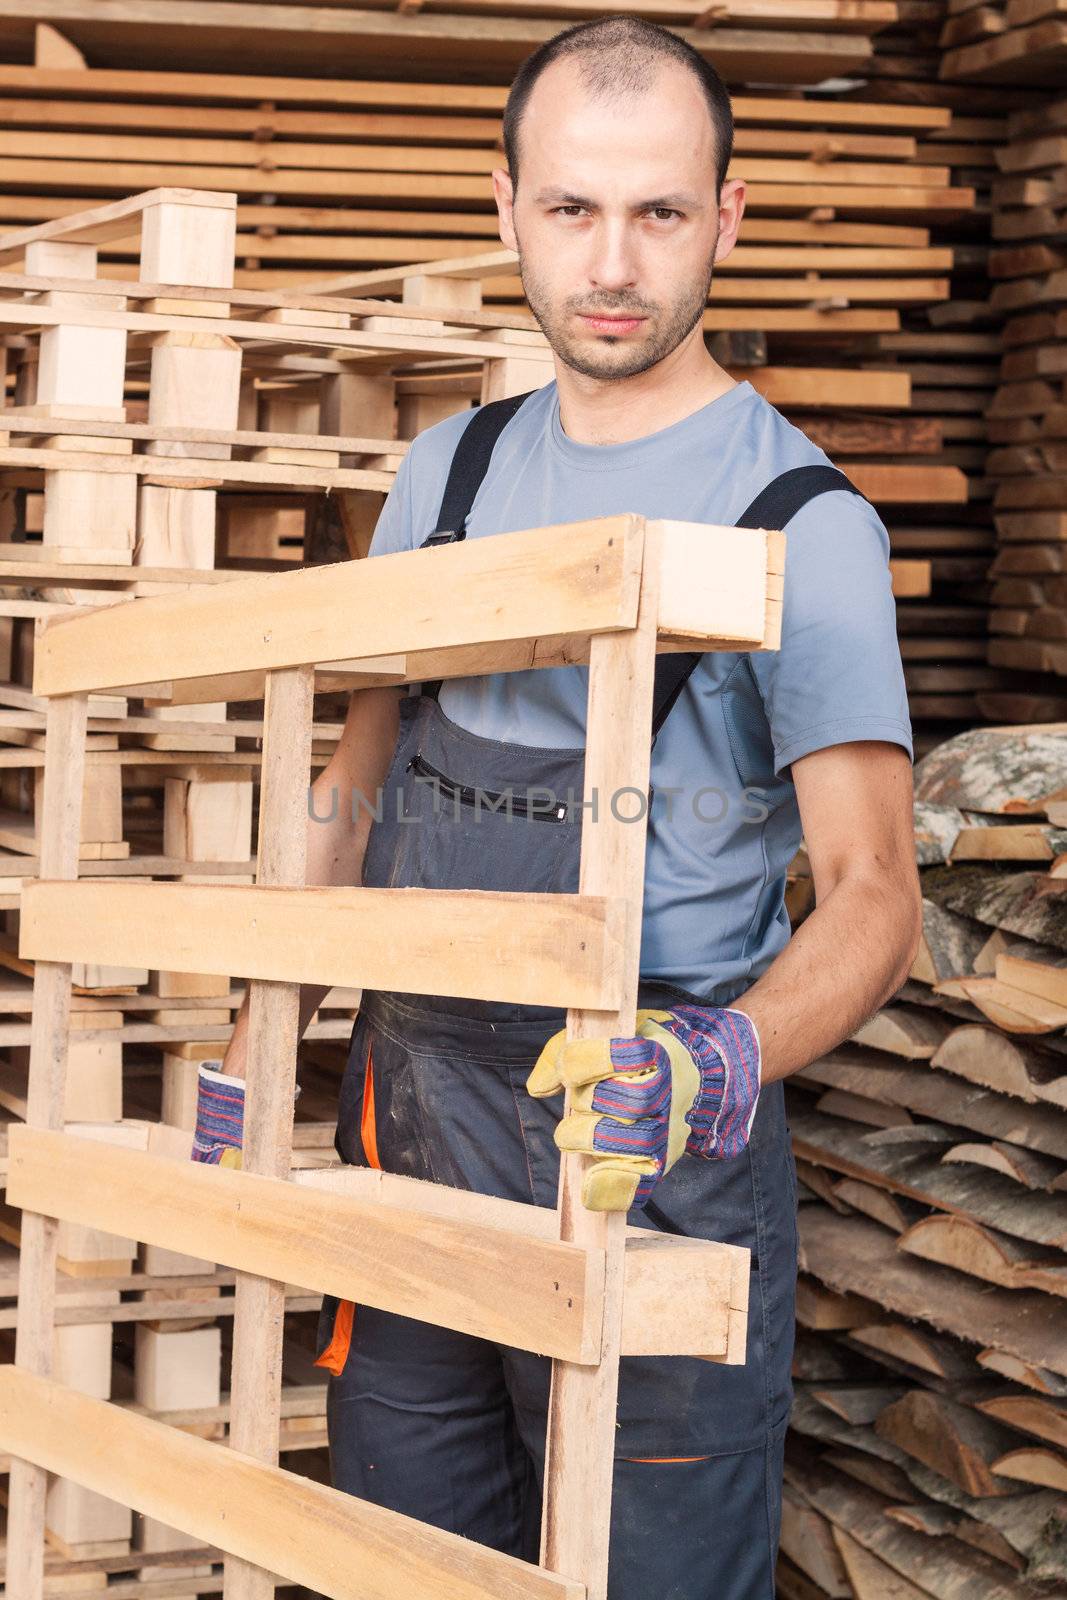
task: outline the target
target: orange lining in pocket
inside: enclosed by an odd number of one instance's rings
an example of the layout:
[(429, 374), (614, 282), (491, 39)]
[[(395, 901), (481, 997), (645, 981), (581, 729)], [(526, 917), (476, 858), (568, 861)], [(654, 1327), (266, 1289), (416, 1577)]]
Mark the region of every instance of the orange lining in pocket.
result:
[[(349, 1353), (354, 1322), (355, 1303), (340, 1299), (330, 1343), (314, 1363), (338, 1376), (342, 1371)], [(372, 1050), (369, 1044), (361, 1111), (360, 1132), (364, 1153), (370, 1167), (381, 1170), (377, 1149)]]
[(352, 1302), (345, 1300), (340, 1300), (336, 1314), (333, 1331), (330, 1343), (320, 1356), (315, 1360), (314, 1364), (325, 1368), (335, 1375), (339, 1375), (343, 1369), (350, 1347), (355, 1308)]
[(364, 1151), (370, 1167), (380, 1169), (376, 1138), (376, 1119), (374, 1089), (372, 1046), (368, 1044), (368, 1058), (362, 1103), (360, 1131)]
[(711, 1459), (711, 1455), (697, 1455), (699, 1456), (653, 1458), (620, 1458), (627, 1461), (642, 1464), (669, 1464), (694, 1463)]

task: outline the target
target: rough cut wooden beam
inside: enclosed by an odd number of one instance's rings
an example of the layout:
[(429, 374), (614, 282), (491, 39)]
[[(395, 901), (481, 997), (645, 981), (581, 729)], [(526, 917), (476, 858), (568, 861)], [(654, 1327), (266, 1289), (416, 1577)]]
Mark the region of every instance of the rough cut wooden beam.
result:
[[(84, 778), (87, 698), (79, 694), (49, 707), (42, 816), (40, 866), (62, 890), (77, 874)], [(41, 962), (35, 970), (26, 1129), (56, 1130), (62, 1127), (67, 1080), (72, 975), (70, 963)], [(57, 1228), (51, 1213), (41, 1214), (28, 1207), (21, 1220), (18, 1314), (15, 1359), (25, 1375), (49, 1376), (53, 1367), (57, 1248)], [(25, 1600), (39, 1600), (42, 1596), (46, 1476), (33, 1454), (11, 1463), (7, 1528), (6, 1591)]]
[[(688, 1354), (733, 1365), (745, 1360), (750, 1254), (744, 1247), (663, 1234), (646, 1228), (628, 1227), (626, 1237), (622, 1354)], [(293, 1174), (293, 1181), (304, 1186), (479, 1225), (497, 1227), (543, 1239), (558, 1239), (558, 1217), (554, 1210), (449, 1187), (369, 1168), (335, 1166), (304, 1169)]]
[(91, 959), (106, 964), (277, 980), (509, 1000), (526, 1004), (609, 1006), (619, 992), (620, 905), (616, 900), (585, 895), (318, 886), (294, 889), (237, 885), (97, 882), (61, 883), (38, 880), (23, 889), (19, 956), (54, 961)]
[[(279, 3), (263, 6), (247, 0), (187, 0), (161, 8), (153, 0), (36, 0), (0, 0), (0, 38), (6, 45), (32, 37), (33, 22), (50, 22), (91, 58), (136, 58), (147, 67), (175, 62), (190, 67), (229, 58), (255, 69), (271, 68), (281, 56), (296, 70), (366, 70), (370, 63), (461, 67), (468, 76), (487, 76), (517, 67), (525, 56), (560, 30), (559, 18), (440, 14)], [(729, 82), (780, 81), (814, 84), (827, 77), (859, 72), (872, 56), (871, 39), (835, 28), (836, 18), (827, 17), (824, 32), (761, 26), (676, 27), (672, 30), (715, 63)]]
[[(260, 697), (264, 670), (314, 656), (318, 664), (369, 676), (366, 681), (404, 682), (587, 661), (590, 635), (630, 626), (643, 528), (660, 529), (659, 641), (661, 649), (775, 649), (780, 629), (785, 540), (778, 531), (733, 529), (675, 521), (649, 524), (636, 517), (614, 517), (501, 535), (454, 545), (241, 580), (219, 592), (145, 597), (118, 612), (114, 606), (50, 619), (38, 633), (34, 693), (48, 695), (84, 688), (124, 687), (186, 703)], [(380, 657), (393, 655), (397, 670), (384, 666)]]
[[(554, 1360), (548, 1410), (540, 1556), (543, 1566), (582, 1578), (589, 1600), (607, 1600), (610, 1532), (625, 1280), (626, 1212), (588, 1210), (581, 1195), (591, 1159), (566, 1152), (561, 1161), (557, 1211), (561, 1239), (603, 1251), (605, 1266), (602, 1337), (598, 1363), (592, 1367)], [(614, 793), (627, 784), (643, 792), (648, 783), (657, 626), (663, 565), (661, 524), (648, 531), (651, 559), (645, 564), (636, 626), (624, 634), (600, 636), (592, 641), (587, 702), (587, 738), (584, 771), (585, 796)], [(615, 1008), (569, 1008), (565, 1035), (570, 1040), (631, 1034), (635, 1031), (646, 829), (627, 827), (613, 812), (582, 837), (580, 888), (585, 892), (618, 894), (625, 913), (621, 970), (622, 986)], [(574, 1104), (568, 1091), (566, 1110)]]
[[(471, 359), (505, 358), (515, 354), (513, 346), (491, 338), (491, 330), (471, 330), (470, 336), (448, 335), (442, 332), (395, 332), (326, 327), (313, 323), (270, 323), (234, 317), (160, 312), (109, 311), (92, 306), (80, 307), (75, 316), (69, 308), (21, 304), (3, 299), (0, 303), (0, 330), (26, 334), (40, 328), (75, 323), (80, 327), (109, 328), (145, 335), (174, 332), (211, 334), (269, 347), (293, 346), (351, 357), (430, 356)], [(531, 348), (544, 351), (544, 339), (530, 335)]]
[(13, 1126), (10, 1139), (8, 1193), (11, 1203), (129, 1237), (131, 1228), (144, 1242), (217, 1261), (221, 1264), (512, 1345), (580, 1363), (594, 1361), (598, 1352), (603, 1258), (599, 1250), (368, 1202), (238, 1170), (173, 1160), (100, 1140)]
[(117, 202), (92, 208), (26, 228), (0, 235), (0, 261), (6, 261), (22, 254), (28, 245), (43, 241), (56, 240), (99, 243), (139, 234), (144, 209), (159, 204), (185, 204), (236, 209), (236, 195), (210, 191), (193, 190), (171, 187), (161, 187), (142, 192)]
[[(314, 687), (314, 668), (303, 666), (267, 674), (256, 880), (258, 886), (295, 887), (305, 884), (307, 861), (307, 801), (310, 776)], [(247, 1084), (242, 1143), (243, 1171), (270, 1179), (288, 1180), (292, 1159), (296, 1065), (301, 1036), (299, 982), (256, 982), (250, 984), (247, 1053), (252, 1070)], [(285, 1277), (237, 1273), (230, 1391), (231, 1405), (230, 1446), (271, 1466), (278, 1465), (286, 1291)], [(274, 1600), (274, 1583), (271, 1574), (235, 1555), (225, 1562), (224, 1600)]]
[(421, 551), (403, 552), (360, 562), (343, 562), (251, 579), (220, 589), (145, 598), (119, 608), (107, 606), (73, 618), (50, 620), (37, 636), (34, 693), (51, 694), (256, 668), (269, 668), (434, 646), (449, 647), (632, 627), (639, 597), (644, 519), (625, 515), (522, 531)]
[(0, 1444), (61, 1475), (334, 1600), (395, 1600), (398, 1594), (418, 1594), (422, 1600), (584, 1600), (583, 1586), (504, 1554), (277, 1467), (266, 1466), (225, 1447), (7, 1365), (0, 1368)]

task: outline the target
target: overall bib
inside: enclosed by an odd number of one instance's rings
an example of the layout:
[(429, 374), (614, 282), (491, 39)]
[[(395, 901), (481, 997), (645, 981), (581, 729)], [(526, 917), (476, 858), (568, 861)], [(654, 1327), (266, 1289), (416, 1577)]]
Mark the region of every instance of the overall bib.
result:
[[(784, 1440), (790, 1405), (797, 1239), (796, 1181), (780, 1082), (762, 1090), (747, 1151), (727, 1162), (683, 1155), (630, 1222), (657, 1230), (739, 1244), (752, 1250), (747, 1363), (732, 1368), (687, 1357), (624, 1357), (621, 1363), (611, 1536), (609, 1600), (773, 1600)], [(328, 1369), (327, 1418), (333, 1486), (533, 1562), (537, 1562), (550, 1360), (386, 1311), (324, 1297), (318, 1332), (318, 1363)], [(560, 1158), (552, 1137), (563, 1099), (534, 1100), (524, 1084), (546, 1038), (566, 1024), (564, 1009), (405, 992), (364, 990), (341, 1086), (335, 1147), (342, 1161), (547, 1207), (556, 1205)], [(399, 735), (366, 851), (361, 882), (368, 886), (573, 893), (578, 889), (582, 812), (565, 801), (583, 795), (584, 750), (521, 745), (482, 737), (454, 723), (437, 702), (438, 683), (402, 698)], [(480, 407), (459, 442), (431, 545), (459, 537), (497, 436), (526, 395)], [(741, 525), (779, 527), (813, 494), (852, 485), (835, 469), (817, 465), (783, 474), (756, 499)], [(669, 653), (657, 659), (654, 736), (700, 656)], [(700, 997), (658, 979), (639, 983), (638, 1006), (663, 1006)]]

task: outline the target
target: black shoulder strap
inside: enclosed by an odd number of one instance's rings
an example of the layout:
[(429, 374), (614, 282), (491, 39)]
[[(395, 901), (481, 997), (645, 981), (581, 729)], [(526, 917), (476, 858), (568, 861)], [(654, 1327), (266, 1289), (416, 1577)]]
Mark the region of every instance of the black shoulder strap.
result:
[[(783, 529), (791, 518), (811, 500), (822, 493), (837, 489), (851, 492), (865, 498), (843, 472), (829, 464), (814, 464), (786, 470), (766, 485), (736, 521), (734, 526), (750, 528)], [(659, 654), (656, 662), (652, 728), (653, 745), (661, 727), (689, 678), (701, 659), (701, 653), (672, 652)]]
[(477, 409), (461, 436), (452, 459), (435, 530), (423, 543), (423, 547), (464, 539), (466, 532), (466, 520), (487, 470), (493, 450), (501, 432), (527, 398), (537, 391), (528, 391), (522, 394), (483, 404)]
[[(537, 390), (480, 405), (460, 437), (450, 467), (435, 530), (423, 542), (422, 548), (460, 540), (466, 537), (466, 521), (502, 430), (529, 396)], [(864, 497), (841, 470), (826, 464), (814, 464), (786, 470), (765, 486), (735, 523), (738, 527), (780, 529), (814, 496), (839, 488)], [(700, 653), (675, 652), (660, 654), (656, 663), (652, 728), (652, 742), (701, 658)], [(436, 698), (443, 680), (436, 680), (422, 685), (422, 693)]]

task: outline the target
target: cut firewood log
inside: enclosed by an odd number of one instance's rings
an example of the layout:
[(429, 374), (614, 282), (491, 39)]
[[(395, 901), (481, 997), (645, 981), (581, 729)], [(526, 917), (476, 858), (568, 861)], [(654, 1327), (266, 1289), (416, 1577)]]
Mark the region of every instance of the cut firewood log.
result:
[(886, 1513), (888, 1517), (906, 1527), (935, 1538), (954, 1537), (980, 1550), (1018, 1571), (1024, 1570), (1025, 1562), (1012, 1548), (1003, 1535), (950, 1506), (926, 1502), (919, 1504), (891, 1506)]
[(951, 911), (924, 897), (922, 906), (923, 922), (920, 946), (909, 974), (915, 981), (933, 984), (950, 977), (975, 971), (975, 963), (988, 940), (988, 930), (980, 923)]
[(915, 1368), (940, 1380), (971, 1380), (975, 1370), (965, 1347), (956, 1340), (942, 1336), (920, 1325), (905, 1324), (888, 1320), (882, 1323), (849, 1329), (850, 1342), (888, 1359), (896, 1366)]
[(814, 1330), (836, 1330), (877, 1322), (880, 1309), (874, 1301), (848, 1293), (836, 1293), (817, 1282), (802, 1278), (797, 1283), (796, 1318), (799, 1326)]
[(992, 1465), (1012, 1439), (1007, 1429), (972, 1409), (926, 1390), (916, 1388), (882, 1411), (873, 1424), (876, 1433), (951, 1482), (969, 1496), (991, 1497), (1011, 1492), (996, 1476)]
[(1067, 954), (1045, 946), (1014, 943), (997, 956), (995, 970), (997, 978), (1020, 989), (1067, 1008)]
[(997, 814), (1044, 815), (1049, 801), (1067, 800), (1067, 784), (1061, 777), (1067, 770), (1067, 724), (1053, 724), (1032, 727), (976, 728), (943, 742), (918, 762), (915, 768), (915, 795), (918, 800)]
[(953, 865), (926, 869), (922, 882), (923, 894), (941, 905), (990, 926), (1002, 928), (1021, 937), (1067, 951), (1067, 883), (1048, 874), (1030, 871), (1009, 872), (978, 865)]
[(831, 1531), (856, 1600), (927, 1600), (927, 1591), (921, 1589), (854, 1540), (843, 1528), (834, 1526)]
[(936, 1213), (917, 1223), (899, 1238), (898, 1247), (902, 1250), (1005, 1288), (1038, 1289), (1050, 1294), (1067, 1297), (1067, 1262), (1061, 1253), (1037, 1250), (996, 1230), (984, 1227), (969, 1219)]
[(1067, 1025), (1067, 1006), (1052, 1002), (1021, 988), (1016, 988), (996, 977), (970, 977), (964, 976), (941, 981), (935, 987), (935, 994), (966, 999), (999, 1028), (1009, 1033), (1038, 1035), (1060, 1033)]
[(790, 1120), (796, 1151), (804, 1159), (885, 1187), (916, 1201), (979, 1222), (1013, 1236), (1052, 1249), (1067, 1249), (1067, 1196), (1023, 1190), (1011, 1180), (973, 1168), (947, 1166), (920, 1146), (890, 1144), (887, 1136), (916, 1130), (886, 1130), (864, 1136), (854, 1125), (801, 1110), (790, 1109)]
[(978, 1408), (990, 1416), (1019, 1430), (1033, 1435), (1067, 1450), (1067, 1404), (1024, 1394), (1010, 1394), (977, 1401)]
[(997, 1172), (1030, 1189), (1050, 1189), (1057, 1187), (1067, 1169), (1063, 1162), (1029, 1149), (997, 1140), (985, 1142), (974, 1141), (962, 1143), (945, 1152), (942, 1158), (942, 1162), (980, 1165)]
[(1057, 1397), (1067, 1396), (1067, 1376), (1056, 1372), (1036, 1361), (1026, 1359), (1004, 1349), (989, 1347), (979, 1351), (975, 1358), (978, 1365), (983, 1369), (997, 1374), (1029, 1389), (1042, 1396)]
[(832, 1600), (852, 1600), (852, 1590), (832, 1536), (830, 1524), (786, 1486), (783, 1492), (780, 1547), (784, 1554)]
[[(845, 1044), (802, 1070), (791, 1079), (794, 1086), (813, 1084), (858, 1092), (974, 1132), (1059, 1158), (1067, 1148), (1067, 1116), (1053, 1107), (1016, 1098), (998, 1082), (976, 1088), (963, 1069), (971, 1054), (966, 1038), (951, 1047), (952, 1070), (944, 1071), (904, 1064), (889, 1055)], [(975, 1029), (983, 1037), (973, 1042), (988, 1057), (988, 1040), (997, 1037), (992, 1029)]]
[(922, 1208), (895, 1194), (858, 1179), (844, 1178), (832, 1183), (833, 1195), (841, 1202), (880, 1223), (899, 1235), (922, 1216)]
[(1027, 1446), (1007, 1453), (993, 1463), (993, 1471), (1001, 1477), (1049, 1488), (1061, 1494), (1067, 1494), (1067, 1459), (1050, 1448)]
[(908, 1392), (907, 1388), (884, 1385), (868, 1385), (840, 1384), (832, 1386), (812, 1385), (807, 1391), (817, 1402), (852, 1426), (864, 1426), (872, 1424), (886, 1407), (896, 1402)]
[(838, 1294), (859, 1294), (875, 1301), (887, 1312), (913, 1319), (987, 1348), (1002, 1351), (1024, 1363), (1067, 1379), (1067, 1320), (1058, 1301), (1043, 1293), (985, 1288), (957, 1272), (899, 1253), (893, 1235), (860, 1217), (841, 1218), (819, 1204), (802, 1207), (799, 1219), (801, 1269)]
[(917, 1007), (895, 1003), (882, 1009), (851, 1036), (853, 1042), (911, 1060), (930, 1060), (952, 1025), (935, 1012), (921, 1010)]
[(964, 1025), (949, 1032), (930, 1059), (931, 1065), (1002, 1094), (1013, 1095), (1029, 1103), (1042, 1102), (1062, 1106), (1067, 1105), (1067, 1058), (1018, 1038), (1009, 1038), (991, 1027)]

